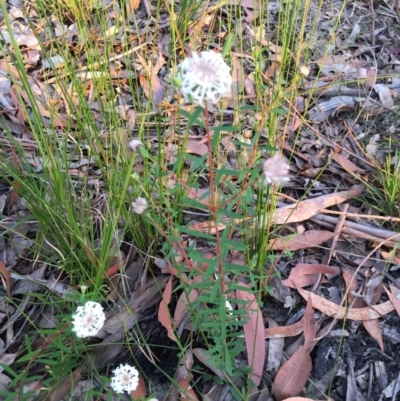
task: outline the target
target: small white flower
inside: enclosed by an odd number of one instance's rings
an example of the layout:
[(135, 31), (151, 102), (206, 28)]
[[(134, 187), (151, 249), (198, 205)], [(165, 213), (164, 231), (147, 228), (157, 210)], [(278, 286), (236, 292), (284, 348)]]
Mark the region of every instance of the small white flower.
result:
[(309, 73), (310, 75), (310, 70), (307, 66), (303, 65), (301, 65), (299, 69), (300, 74), (305, 77), (308, 77)]
[(139, 214), (141, 214), (147, 209), (148, 205), (146, 199), (141, 197), (138, 197), (133, 203), (132, 201), (132, 205), (134, 213)]
[(91, 301), (87, 301), (85, 305), (77, 307), (76, 313), (72, 317), (72, 324), (73, 326), (72, 331), (74, 331), (78, 337), (83, 338), (87, 337), (94, 336), (100, 331), (104, 324), (106, 318), (104, 313), (103, 308), (99, 303)]
[(129, 393), (135, 390), (139, 383), (139, 373), (136, 368), (127, 364), (125, 365), (121, 365), (113, 371), (114, 376), (111, 380), (111, 386), (114, 391), (119, 394), (125, 391)]
[(265, 179), (264, 181), (265, 185), (276, 184), (281, 184), (290, 181), (289, 177), (285, 177), (289, 172), (289, 164), (285, 158), (279, 155), (275, 155), (264, 162), (263, 170), (264, 170)]
[(89, 286), (82, 284), (84, 285), (80, 285), (81, 292), (84, 294), (89, 288)]
[(136, 151), (139, 146), (143, 145), (141, 141), (136, 139), (134, 139), (129, 142), (129, 147), (134, 151)]
[(179, 77), (181, 81), (180, 86), (180, 90), (182, 94), (187, 102), (192, 102), (197, 105), (204, 106), (204, 101), (215, 104), (222, 98), (231, 93), (232, 78), (229, 67), (225, 62), (221, 54), (211, 50), (198, 53), (192, 51), (192, 56), (185, 59), (179, 66)]

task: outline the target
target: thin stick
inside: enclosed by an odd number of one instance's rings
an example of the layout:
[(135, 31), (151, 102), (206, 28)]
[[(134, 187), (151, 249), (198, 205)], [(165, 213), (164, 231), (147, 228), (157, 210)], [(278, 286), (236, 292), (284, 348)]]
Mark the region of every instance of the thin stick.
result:
[[(369, 215), (365, 215), (354, 213), (349, 213), (345, 212), (346, 216), (351, 217), (369, 219), (367, 220), (372, 220), (376, 219), (386, 221), (400, 222), (400, 218), (393, 217), (389, 216)], [(331, 210), (327, 209), (321, 209), (320, 212), (323, 213), (331, 214), (340, 215), (344, 214), (344, 212)]]

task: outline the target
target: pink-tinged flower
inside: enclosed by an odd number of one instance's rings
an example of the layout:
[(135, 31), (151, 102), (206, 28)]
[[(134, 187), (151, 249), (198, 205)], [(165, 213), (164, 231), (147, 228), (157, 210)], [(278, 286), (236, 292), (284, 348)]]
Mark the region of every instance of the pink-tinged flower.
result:
[(204, 106), (206, 101), (214, 105), (224, 97), (231, 93), (232, 78), (229, 67), (225, 62), (221, 54), (211, 50), (198, 53), (192, 52), (191, 57), (186, 58), (179, 66), (179, 70), (180, 90), (186, 101), (191, 102), (196, 105)]
[(129, 147), (134, 151), (136, 151), (139, 146), (143, 145), (141, 141), (136, 139), (134, 139), (129, 142)]
[(77, 307), (76, 313), (72, 317), (72, 331), (76, 333), (77, 337), (83, 338), (87, 337), (94, 336), (101, 330), (104, 324), (106, 318), (104, 313), (103, 308), (99, 303), (91, 301), (87, 301), (85, 305)]
[(111, 386), (114, 391), (119, 394), (123, 393), (125, 391), (130, 393), (136, 389), (139, 383), (139, 373), (137, 369), (127, 364), (121, 365), (113, 371), (114, 376), (111, 380)]
[(133, 203), (132, 201), (132, 205), (134, 213), (139, 214), (141, 214), (147, 209), (148, 205), (146, 199), (141, 197), (138, 197)]
[(289, 165), (287, 161), (284, 157), (279, 155), (275, 155), (264, 162), (263, 168), (265, 177), (264, 181), (265, 185), (276, 184), (282, 184), (291, 180), (287, 176), (289, 172)]

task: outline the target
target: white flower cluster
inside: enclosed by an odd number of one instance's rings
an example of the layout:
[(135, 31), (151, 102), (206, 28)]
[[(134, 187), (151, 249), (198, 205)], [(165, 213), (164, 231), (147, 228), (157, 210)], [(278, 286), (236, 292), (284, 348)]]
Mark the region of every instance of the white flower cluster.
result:
[[(82, 338), (86, 337), (95, 336), (100, 331), (104, 324), (105, 320), (105, 315), (102, 307), (99, 303), (91, 301), (87, 301), (84, 305), (77, 308), (76, 313), (72, 315), (72, 331), (74, 331), (78, 337)], [(111, 388), (117, 393), (122, 393), (125, 391), (129, 393), (133, 391), (138, 387), (139, 381), (139, 373), (137, 369), (127, 364), (122, 366), (122, 364), (112, 372), (114, 376), (111, 379)]]
[(114, 376), (111, 380), (111, 386), (114, 391), (119, 394), (125, 391), (129, 393), (135, 390), (139, 383), (139, 373), (137, 369), (127, 364), (121, 365), (113, 371)]
[(140, 140), (136, 139), (132, 139), (129, 143), (128, 145), (133, 151), (137, 151), (138, 147), (142, 146), (143, 144)]
[(77, 307), (76, 313), (72, 315), (72, 324), (73, 326), (72, 331), (76, 333), (77, 337), (82, 338), (94, 336), (100, 331), (104, 324), (106, 317), (104, 313), (103, 308), (99, 303), (91, 301), (87, 301), (85, 305)]
[(132, 205), (134, 213), (139, 214), (141, 214), (147, 209), (148, 205), (146, 199), (141, 197), (138, 197), (134, 202), (133, 200)]
[(263, 168), (265, 177), (264, 181), (265, 185), (276, 184), (282, 184), (291, 180), (287, 176), (289, 172), (289, 165), (287, 161), (284, 157), (279, 155), (275, 155), (264, 162)]
[(224, 97), (231, 93), (232, 78), (229, 67), (223, 59), (222, 55), (211, 50), (198, 53), (192, 52), (191, 57), (186, 58), (179, 66), (180, 77), (181, 81), (181, 92), (187, 102), (191, 102), (197, 105), (204, 106), (206, 102), (215, 104)]

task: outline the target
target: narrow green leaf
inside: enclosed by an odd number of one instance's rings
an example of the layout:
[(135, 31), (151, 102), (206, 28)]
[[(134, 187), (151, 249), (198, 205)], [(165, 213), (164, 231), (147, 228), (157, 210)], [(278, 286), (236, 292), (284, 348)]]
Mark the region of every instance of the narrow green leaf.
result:
[(231, 52), (231, 50), (234, 38), (235, 38), (235, 34), (233, 32), (229, 34), (226, 39), (224, 45), (222, 52), (222, 56), (225, 57)]
[(272, 109), (268, 112), (276, 114), (287, 115), (287, 110), (280, 108), (276, 108)]
[(181, 114), (188, 119), (188, 128), (190, 128), (194, 125), (204, 128), (206, 128), (205, 127), (204, 123), (199, 120), (198, 119), (203, 110), (203, 108), (199, 106), (191, 113), (186, 111), (187, 110), (180, 109), (180, 114)]

